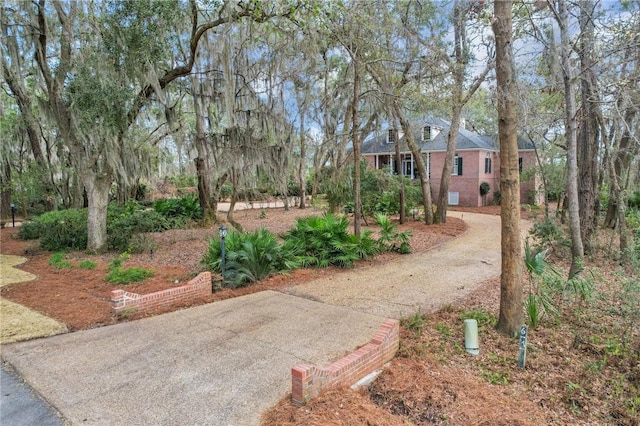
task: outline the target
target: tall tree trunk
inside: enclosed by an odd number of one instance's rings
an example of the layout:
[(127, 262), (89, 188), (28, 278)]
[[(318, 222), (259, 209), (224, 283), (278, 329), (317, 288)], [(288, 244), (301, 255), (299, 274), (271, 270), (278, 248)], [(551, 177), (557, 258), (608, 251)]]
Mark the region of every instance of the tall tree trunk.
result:
[(445, 161), (443, 166), (440, 185), (435, 218), (436, 223), (445, 223), (446, 219), (448, 200), (449, 185), (453, 168), (453, 164), (456, 148), (456, 143), (459, 132), (461, 115), (461, 108), (456, 104), (460, 98), (456, 93), (462, 90), (455, 84), (452, 97), (454, 104), (451, 123), (447, 139), (447, 147), (445, 155)]
[(303, 109), (300, 120), (300, 159), (298, 167), (299, 183), (299, 188), (300, 202), (299, 209), (306, 209), (306, 184), (305, 173), (306, 142), (306, 138), (304, 126), (304, 119), (305, 115)]
[(452, 172), (457, 140), (459, 132), (463, 101), (463, 87), (465, 74), (466, 62), (465, 46), (466, 40), (466, 30), (464, 20), (463, 7), (459, 0), (455, 0), (453, 13), (454, 35), (455, 61), (453, 64), (453, 82), (451, 99), (452, 107), (452, 112), (450, 128), (447, 137), (447, 146), (441, 178), (435, 218), (436, 223), (445, 223), (447, 213), (449, 186)]
[(12, 186), (11, 185), (11, 164), (6, 157), (2, 162), (2, 169), (0, 172), (0, 219), (9, 219), (11, 216)]
[(436, 215), (436, 222), (442, 223), (446, 222), (449, 187), (462, 115), (462, 109), (469, 101), (485, 79), (488, 74), (493, 67), (493, 61), (488, 61), (487, 66), (474, 80), (472, 84), (465, 94), (463, 90), (467, 66), (469, 58), (469, 49), (467, 42), (465, 20), (469, 12), (470, 3), (464, 1), (454, 0), (453, 22), (454, 30), (455, 62), (451, 63), (453, 78), (451, 101), (452, 114), (450, 128), (447, 137), (447, 146), (444, 166), (442, 172)]
[(88, 199), (88, 216), (87, 225), (88, 235), (87, 250), (94, 253), (101, 253), (107, 250), (107, 210), (109, 198), (109, 190), (113, 181), (112, 177), (107, 175), (101, 177), (90, 171), (84, 171), (81, 175)]
[(516, 98), (514, 68), (511, 43), (512, 37), (512, 1), (505, 1), (494, 2), (494, 17), (492, 26), (496, 41), (497, 102), (500, 149), (500, 188), (502, 196), (501, 209), (501, 248), (502, 264), (500, 310), (497, 330), (511, 336), (516, 335), (524, 320), (520, 231), (520, 190), (517, 137), (516, 132), (516, 111), (514, 99)]
[(203, 221), (205, 224), (216, 223), (215, 219), (216, 213), (212, 201), (210, 183), (210, 177), (206, 165), (206, 160), (200, 157), (194, 159), (196, 170), (197, 179), (198, 197), (200, 206), (203, 213)]
[(352, 131), (354, 171), (354, 234), (359, 237), (361, 234), (361, 222), (362, 210), (361, 191), (360, 148), (360, 144), (358, 136), (359, 127), (358, 116), (358, 110), (360, 95), (360, 79), (358, 61), (354, 55), (353, 60), (354, 81), (353, 90), (352, 115)]
[[(39, 124), (34, 114), (31, 100), (24, 87), (21, 80), (15, 73), (6, 60), (2, 55), (2, 68), (5, 79), (12, 93), (20, 111), (31, 150), (38, 167), (42, 185), (45, 195), (44, 199), (46, 211), (52, 211), (55, 207), (54, 198), (56, 193), (53, 175), (49, 173), (50, 168), (44, 156), (41, 145), (41, 139), (39, 133)], [(13, 37), (9, 38), (6, 32), (6, 28), (3, 25), (3, 32), (6, 38), (15, 42)]]
[[(396, 175), (398, 175), (400, 180), (399, 195), (399, 220), (400, 224), (406, 223), (405, 200), (404, 173), (402, 166), (401, 156), (400, 151), (400, 138), (396, 136), (395, 141), (395, 155), (396, 157), (395, 161)], [(394, 132), (398, 133), (397, 129), (394, 129)]]
[(235, 220), (234, 215), (235, 206), (238, 199), (237, 183), (238, 179), (238, 174), (236, 170), (231, 170), (231, 176), (232, 192), (231, 196), (229, 209), (227, 213), (227, 219), (230, 224), (237, 230), (241, 232), (245, 230), (240, 223)]
[(431, 194), (431, 189), (428, 175), (425, 163), (420, 149), (413, 136), (409, 122), (405, 118), (397, 102), (395, 100), (392, 104), (394, 113), (400, 122), (402, 128), (405, 135), (405, 138), (417, 164), (418, 173), (420, 178), (422, 197), (423, 195), (423, 206), (425, 213), (425, 224), (429, 225), (433, 224), (434, 217), (433, 214), (433, 206)]
[(584, 249), (580, 224), (580, 210), (578, 196), (577, 136), (575, 89), (575, 82), (571, 62), (571, 40), (569, 36), (568, 25), (569, 14), (566, 0), (558, 0), (558, 16), (561, 35), (561, 60), (563, 72), (565, 108), (565, 127), (567, 150), (567, 192), (569, 227), (570, 227), (572, 259), (569, 274), (570, 279), (580, 273), (583, 268)]
[[(612, 164), (610, 172), (611, 179), (620, 179), (618, 186), (622, 188), (621, 177), (624, 173), (628, 173), (630, 168), (633, 157), (632, 152), (633, 138), (629, 131), (629, 126), (634, 120), (636, 113), (636, 109), (631, 107), (627, 109), (624, 115), (624, 120), (623, 133), (617, 144), (617, 148), (614, 152), (609, 154), (612, 158)], [(609, 203), (604, 222), (604, 226), (613, 229), (616, 225), (619, 216), (618, 211), (620, 207), (618, 201), (619, 195), (615, 190), (612, 184), (609, 193)]]
[(581, 31), (580, 45), (581, 79), (582, 114), (580, 116), (580, 123), (578, 127), (577, 156), (579, 174), (578, 178), (578, 187), (580, 218), (580, 226), (584, 250), (587, 254), (592, 252), (592, 238), (597, 225), (596, 203), (597, 197), (598, 148), (599, 132), (598, 108), (599, 98), (596, 87), (597, 83), (595, 75), (594, 44), (594, 0), (586, 0), (581, 3), (581, 9), (579, 20)]
[(220, 178), (216, 180), (216, 182), (211, 200), (211, 205), (213, 216), (212, 214), (212, 219), (213, 223), (219, 223), (220, 221), (217, 214), (219, 201), (221, 200), (221, 195), (223, 186), (228, 178), (228, 173), (224, 173)]

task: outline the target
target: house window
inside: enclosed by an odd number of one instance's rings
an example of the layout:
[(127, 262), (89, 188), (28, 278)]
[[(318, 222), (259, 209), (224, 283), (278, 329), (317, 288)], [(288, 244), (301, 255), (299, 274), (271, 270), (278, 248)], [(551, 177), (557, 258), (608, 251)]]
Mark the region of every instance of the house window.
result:
[(423, 130), (422, 135), (422, 141), (428, 141), (432, 139), (431, 130), (431, 126), (424, 126), (422, 130)]
[(454, 158), (453, 166), (452, 175), (457, 176), (461, 176), (463, 173), (463, 159), (456, 154)]
[(451, 205), (459, 205), (459, 192), (448, 192), (448, 204)]
[(387, 143), (391, 144), (396, 142), (396, 135), (397, 133), (395, 129), (389, 129), (388, 132)]
[(486, 154), (485, 163), (485, 174), (490, 174), (492, 171), (492, 163), (491, 154), (489, 153)]
[(519, 173), (522, 173), (523, 169), (523, 158), (521, 157), (520, 156), (518, 161), (519, 163)]

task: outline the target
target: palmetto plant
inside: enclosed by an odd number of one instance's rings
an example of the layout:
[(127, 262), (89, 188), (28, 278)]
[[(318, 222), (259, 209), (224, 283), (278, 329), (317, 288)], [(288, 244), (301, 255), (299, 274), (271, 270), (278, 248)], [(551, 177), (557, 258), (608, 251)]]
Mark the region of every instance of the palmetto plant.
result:
[(378, 242), (380, 250), (385, 251), (396, 251), (403, 254), (407, 254), (411, 252), (411, 248), (409, 243), (410, 231), (398, 232), (397, 229), (398, 225), (392, 222), (388, 216), (384, 214), (375, 214), (376, 223), (381, 228)]
[(347, 216), (338, 216), (331, 213), (327, 213), (321, 216), (311, 216), (297, 219), (295, 226), (282, 236), (285, 240), (283, 249), (288, 253), (294, 253), (304, 266), (317, 267), (326, 267), (332, 265), (343, 267), (351, 267), (356, 260), (369, 257), (378, 251), (377, 245), (371, 236), (371, 232), (364, 232), (360, 238), (348, 233), (349, 222)]
[[(262, 279), (274, 273), (296, 267), (295, 259), (288, 258), (290, 254), (283, 251), (278, 243), (275, 235), (263, 227), (253, 232), (229, 232), (225, 240), (226, 262), (225, 269), (224, 284), (229, 287), (236, 288)], [(208, 250), (201, 262), (214, 272), (221, 272), (221, 240), (213, 237), (209, 242)]]
[[(537, 328), (542, 317), (545, 313), (556, 314), (556, 310), (553, 303), (553, 298), (556, 291), (555, 284), (558, 277), (557, 272), (550, 268), (546, 260), (548, 250), (536, 250), (532, 248), (529, 243), (529, 239), (525, 239), (525, 256), (524, 260), (530, 280), (529, 289), (529, 294), (526, 300), (525, 305), (530, 324), (533, 328)], [(552, 276), (544, 276), (547, 271), (551, 272)]]

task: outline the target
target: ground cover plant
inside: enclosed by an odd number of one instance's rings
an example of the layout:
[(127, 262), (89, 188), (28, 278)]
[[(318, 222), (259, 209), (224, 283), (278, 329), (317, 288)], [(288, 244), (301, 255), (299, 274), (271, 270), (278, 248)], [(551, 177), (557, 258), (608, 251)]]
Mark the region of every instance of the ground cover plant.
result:
[(62, 252), (57, 252), (53, 254), (52, 254), (49, 260), (49, 264), (57, 269), (70, 268), (72, 267), (71, 263), (65, 260), (64, 258), (65, 254)]
[(123, 263), (131, 256), (127, 253), (123, 253), (117, 258), (112, 260), (109, 266), (109, 271), (104, 280), (110, 283), (115, 284), (127, 285), (136, 282), (142, 281), (153, 276), (154, 272), (146, 268), (135, 266), (124, 268)]

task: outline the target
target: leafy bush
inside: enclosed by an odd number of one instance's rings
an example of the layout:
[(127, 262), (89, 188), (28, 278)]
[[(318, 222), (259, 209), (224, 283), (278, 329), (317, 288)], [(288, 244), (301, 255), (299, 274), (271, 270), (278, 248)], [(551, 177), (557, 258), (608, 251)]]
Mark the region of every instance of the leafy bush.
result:
[(36, 218), (38, 225), (41, 248), (52, 251), (67, 250), (65, 249), (80, 250), (85, 249), (87, 245), (87, 209), (69, 209), (67, 210), (55, 211), (46, 213)]
[(154, 204), (154, 210), (166, 218), (171, 218), (182, 217), (188, 220), (197, 220), (203, 217), (198, 198), (196, 195), (191, 194), (177, 199), (165, 199), (157, 200)]
[(634, 191), (629, 197), (628, 201), (628, 205), (630, 209), (636, 209), (640, 210), (640, 191)]
[(42, 231), (42, 224), (36, 217), (34, 220), (22, 223), (18, 230), (18, 238), (22, 240), (34, 240), (40, 238)]
[(62, 252), (57, 252), (50, 256), (49, 263), (49, 265), (53, 266), (58, 269), (71, 268), (72, 268), (72, 264), (64, 259), (65, 254)]
[(378, 251), (377, 243), (373, 239), (370, 232), (364, 232), (360, 238), (347, 232), (349, 222), (346, 216), (337, 216), (331, 213), (327, 213), (322, 216), (311, 216), (297, 219), (295, 227), (289, 230), (283, 237), (285, 241), (283, 248), (287, 253), (295, 253), (304, 266), (325, 267), (332, 265), (343, 267), (351, 267), (356, 260), (369, 257)]
[(487, 182), (483, 182), (480, 184), (479, 191), (481, 196), (485, 196), (485, 195), (489, 194), (490, 188), (490, 184)]
[(109, 222), (107, 227), (108, 239), (108, 245), (111, 250), (124, 251), (129, 250), (132, 237), (136, 234), (150, 232), (159, 232), (171, 229), (171, 224), (166, 218), (156, 211), (150, 210), (138, 210), (131, 214), (118, 217)]
[(541, 221), (534, 223), (533, 227), (530, 229), (529, 233), (539, 241), (539, 246), (543, 248), (554, 247), (554, 248), (561, 247), (569, 247), (570, 242), (557, 220), (551, 217), (548, 217)]
[[(253, 232), (229, 232), (225, 240), (225, 258), (226, 262), (223, 280), (225, 285), (232, 288), (239, 287), (264, 278), (276, 272), (294, 268), (300, 266), (287, 257), (278, 243), (275, 235), (266, 229), (261, 228)], [(211, 271), (222, 273), (222, 241), (217, 238), (210, 238), (208, 249), (201, 262)]]
[(233, 191), (233, 186), (229, 184), (223, 184), (220, 190), (220, 200), (225, 200), (230, 199), (231, 196)]
[(195, 187), (197, 184), (197, 177), (194, 175), (175, 175), (168, 178), (168, 182), (174, 185), (178, 188), (191, 187)]
[(495, 205), (501, 205), (502, 200), (502, 196), (501, 191), (498, 190), (493, 192), (493, 198)]

